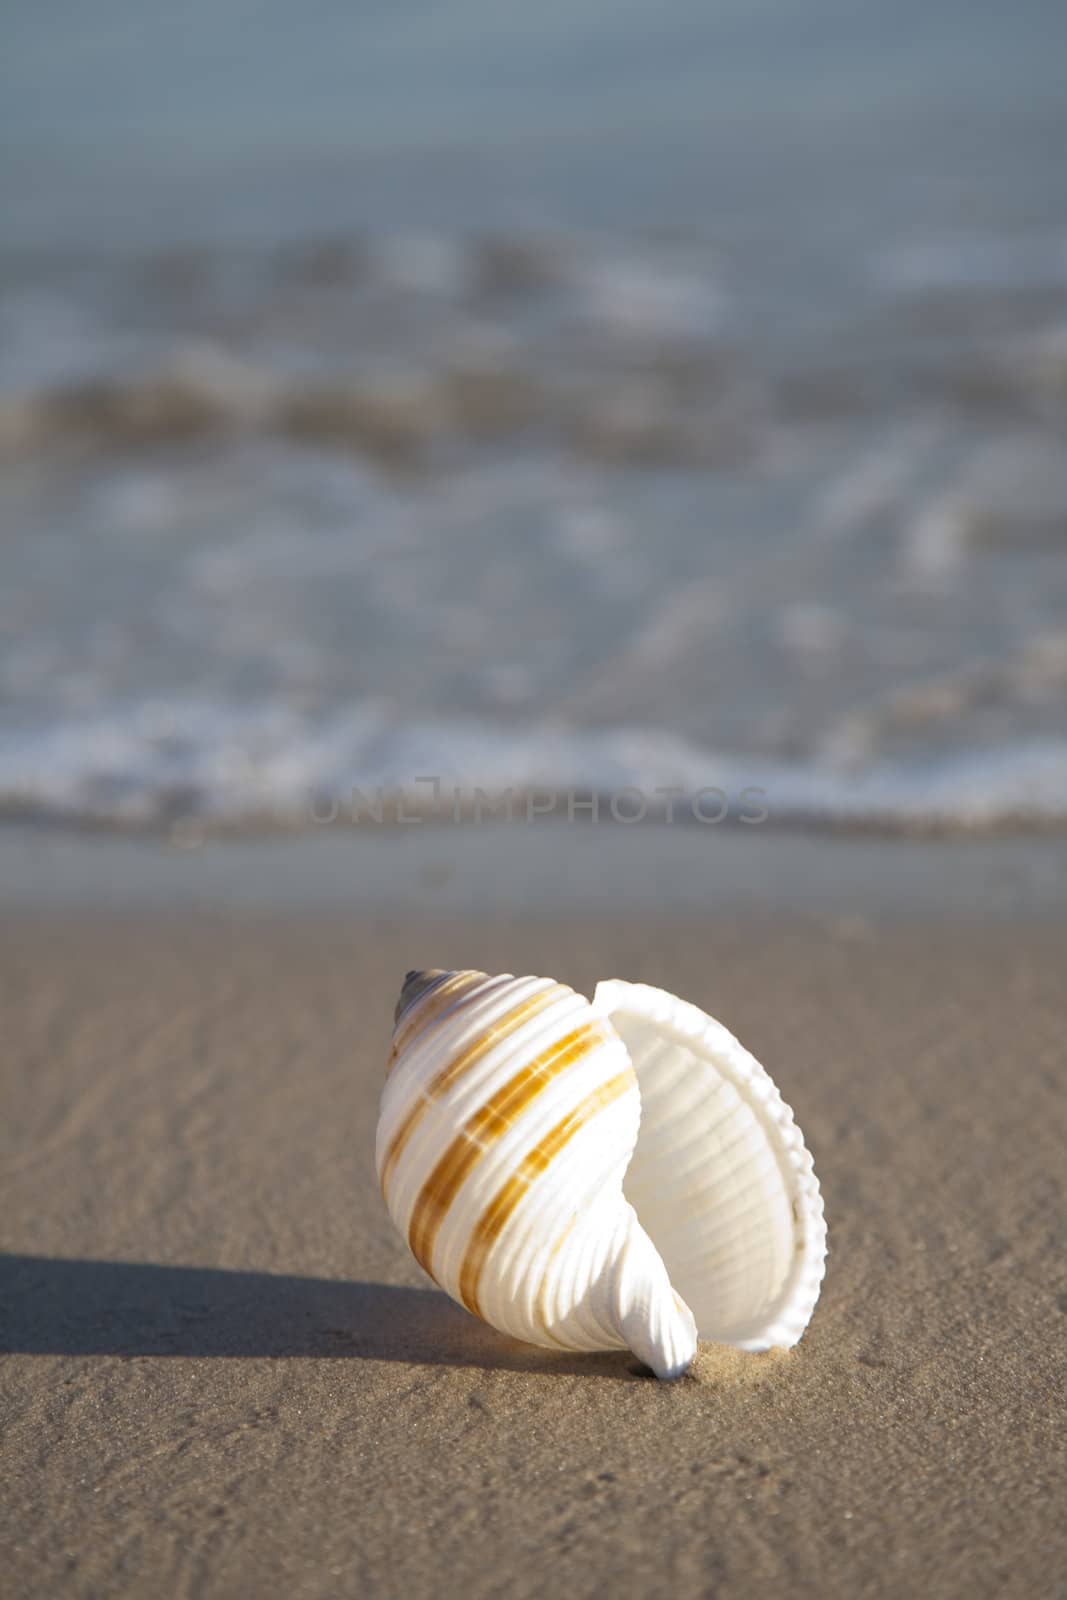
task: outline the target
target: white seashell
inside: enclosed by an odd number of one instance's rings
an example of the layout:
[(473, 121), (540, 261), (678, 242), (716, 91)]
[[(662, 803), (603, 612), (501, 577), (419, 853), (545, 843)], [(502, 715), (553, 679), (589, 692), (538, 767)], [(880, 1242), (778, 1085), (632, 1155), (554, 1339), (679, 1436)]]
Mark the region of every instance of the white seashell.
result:
[(388, 1211), (422, 1267), (456, 1300), (506, 1334), (549, 1348), (592, 1350), (628, 1347), (662, 1379), (681, 1376), (694, 1357), (698, 1337), (754, 1350), (796, 1343), (811, 1317), (824, 1272), (825, 1228), (818, 1184), (799, 1131), (767, 1073), (723, 1026), (663, 990), (616, 981), (598, 984), (593, 1002), (549, 979), (435, 971), (409, 974), (401, 996), (377, 1133), (376, 1165)]

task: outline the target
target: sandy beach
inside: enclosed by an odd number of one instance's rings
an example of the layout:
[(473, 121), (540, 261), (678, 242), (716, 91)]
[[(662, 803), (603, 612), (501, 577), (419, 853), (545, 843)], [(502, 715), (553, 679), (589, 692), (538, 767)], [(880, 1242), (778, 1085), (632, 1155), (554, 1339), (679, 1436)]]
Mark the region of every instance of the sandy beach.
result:
[[(0, 1561), (10, 1596), (672, 1596), (1041, 1596), (1067, 1593), (1064, 1349), (1064, 924), (1055, 920), (769, 915), (740, 900), (729, 914), (398, 914), (317, 908), (19, 908), (0, 923), (4, 1028), (0, 1399), (4, 1437)], [(375, 1187), (371, 1147), (394, 995), (404, 970), (419, 963), (553, 974), (588, 992), (598, 977), (616, 974), (668, 986), (717, 1014), (765, 1061), (800, 1118), (823, 1184), (832, 1248), (822, 1299), (799, 1347), (759, 1358), (704, 1345), (692, 1373), (674, 1386), (649, 1380), (626, 1354), (562, 1358), (502, 1340), (431, 1287), (394, 1235)]]
[[(0, 1521), (0, 1600), (1067, 1600), (1067, 94), (1067, 6), (761, 4), (367, 5), (363, 4), (6, 5), (0, 53)], [(393, 1227), (374, 1171), (379, 1102), (404, 974), (444, 967), (544, 981), (478, 991), (438, 1060), (439, 1036), (394, 1079), (381, 1138)], [(768, 1070), (803, 1139), (760, 1074), (693, 1011), (606, 989), (619, 1040), (573, 996), (611, 978), (660, 987), (718, 1018)], [(513, 1332), (545, 1332), (551, 1352), (503, 1337), (448, 1298), (418, 1263)], [(642, 1228), (598, 1186), (601, 1154), (618, 1175), (644, 1116), (624, 1193)], [(706, 1340), (688, 1368), (695, 1326), (746, 1344), (801, 1339), (756, 1355)], [(823, 1238), (805, 1145), (823, 1190), (830, 1253), (810, 1323)], [(579, 1355), (571, 1345), (620, 1328), (631, 1350)], [(722, 1055), (726, 1083), (699, 1069), (700, 1048)]]

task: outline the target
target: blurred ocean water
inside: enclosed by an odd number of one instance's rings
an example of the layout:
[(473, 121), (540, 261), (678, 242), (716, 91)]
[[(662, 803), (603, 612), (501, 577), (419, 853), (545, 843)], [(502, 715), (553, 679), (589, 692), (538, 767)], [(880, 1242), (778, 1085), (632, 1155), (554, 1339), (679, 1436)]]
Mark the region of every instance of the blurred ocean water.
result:
[(124, 0), (81, 11), (15, 5), (5, 17), (0, 125), (0, 807), (9, 814), (140, 824), (190, 817), (311, 823), (312, 798), (435, 776), (455, 788), (761, 787), (775, 819), (962, 827), (1067, 821), (1067, 94), (1067, 13), (1036, 1), (996, 14), (968, 5), (686, 4), (651, 9), (599, 0), (512, 14), (479, 0), (443, 5), (190, 5), (150, 19)]

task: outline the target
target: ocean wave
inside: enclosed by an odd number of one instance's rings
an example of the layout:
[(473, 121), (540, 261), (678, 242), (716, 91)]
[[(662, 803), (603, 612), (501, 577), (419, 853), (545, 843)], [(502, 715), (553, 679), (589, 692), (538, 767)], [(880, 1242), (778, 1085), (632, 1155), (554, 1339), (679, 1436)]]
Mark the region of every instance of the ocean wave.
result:
[(590, 732), (513, 731), (476, 720), (395, 724), (373, 705), (314, 719), (281, 707), (156, 701), (8, 732), (0, 746), (0, 816), (68, 824), (140, 829), (281, 827), (308, 831), (327, 824), (563, 818), (618, 822), (736, 824), (898, 831), (1062, 828), (1067, 824), (1067, 741), (1056, 739), (945, 753), (922, 761), (876, 762), (856, 772), (828, 763), (794, 764), (706, 750), (684, 740), (643, 728)]
[[(902, 395), (920, 403), (948, 403), (968, 415), (1060, 419), (1064, 408), (1063, 306), (1067, 288), (1067, 237), (921, 240), (889, 246), (844, 306), (823, 305), (819, 284), (807, 282), (808, 315), (843, 318), (849, 342), (781, 338), (783, 284), (766, 280), (767, 264), (697, 235), (676, 239), (539, 234), (385, 233), (358, 238), (319, 238), (276, 249), (179, 251), (159, 256), (9, 264), (0, 279), (0, 460), (36, 456), (70, 446), (133, 451), (162, 443), (264, 434), (350, 451), (391, 466), (420, 466), (455, 445), (546, 438), (593, 462), (719, 467), (754, 458), (778, 430), (886, 413)], [(914, 341), (895, 326), (888, 346), (883, 318), (897, 303), (932, 291), (938, 308)], [(954, 324), (976, 289), (1001, 301), (996, 317)], [(1053, 291), (1052, 303), (1028, 309), (1014, 298), (1036, 287)]]
[(694, 391), (692, 370), (681, 383), (669, 367), (651, 363), (631, 372), (585, 372), (582, 383), (552, 378), (532, 364), (460, 359), (431, 369), (370, 373), (354, 377), (286, 374), (233, 356), (220, 347), (197, 342), (178, 349), (158, 364), (102, 373), (0, 395), (0, 459), (15, 460), (71, 445), (130, 450), (157, 444), (267, 434), (303, 444), (353, 451), (388, 467), (427, 465), (452, 442), (474, 444), (536, 433), (540, 441), (558, 441), (581, 460), (672, 465), (717, 465), (749, 450), (760, 404), (750, 389), (737, 385), (724, 394), (718, 371), (708, 373), (703, 393)]
[[(0, 611), (0, 802), (8, 813), (128, 826), (283, 824), (308, 827), (312, 800), (341, 805), (353, 787), (399, 786), (407, 805), (427, 803), (420, 775), (491, 794), (677, 787), (683, 812), (702, 788), (765, 789), (774, 823), (877, 827), (1059, 825), (1065, 803), (1062, 608), (1067, 489), (1059, 443), (1067, 403), (1066, 280), (1008, 249), (974, 297), (958, 261), (903, 254), (876, 283), (852, 262), (846, 284), (744, 243), (641, 233), (615, 239), (384, 233), (361, 239), (0, 269), (0, 442), (8, 539)], [(898, 291), (937, 280), (946, 292), (923, 301)], [(1017, 297), (1019, 276), (1055, 292)]]
[(1016, 235), (951, 233), (895, 243), (874, 260), (874, 276), (880, 286), (895, 293), (910, 294), (1026, 289), (1067, 286), (1067, 233), (1057, 229)]

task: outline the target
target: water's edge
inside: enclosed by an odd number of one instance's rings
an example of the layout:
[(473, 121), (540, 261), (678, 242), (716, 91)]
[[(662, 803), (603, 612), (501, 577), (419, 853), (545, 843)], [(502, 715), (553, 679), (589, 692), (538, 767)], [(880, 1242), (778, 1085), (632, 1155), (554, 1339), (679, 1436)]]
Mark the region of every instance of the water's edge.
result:
[(868, 938), (882, 924), (910, 918), (945, 923), (1034, 922), (1062, 928), (1067, 922), (1067, 853), (1060, 839), (885, 839), (718, 832), (710, 838), (692, 829), (447, 826), (325, 833), (312, 838), (243, 838), (199, 845), (13, 826), (0, 829), (0, 915), (137, 913), (294, 914), (410, 922), (417, 965), (420, 924), (466, 917), (667, 916), (695, 926), (734, 917), (740, 925), (788, 916), (851, 938)]

